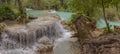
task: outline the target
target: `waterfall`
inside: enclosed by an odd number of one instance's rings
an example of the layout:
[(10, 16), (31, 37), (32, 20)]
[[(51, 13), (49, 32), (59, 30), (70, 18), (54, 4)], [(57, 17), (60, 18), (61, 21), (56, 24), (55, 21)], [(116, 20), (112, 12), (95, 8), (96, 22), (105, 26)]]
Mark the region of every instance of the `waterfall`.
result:
[(16, 26), (6, 27), (1, 35), (0, 48), (0, 54), (38, 54), (36, 53), (43, 54), (41, 53), (46, 54), (48, 54), (45, 52), (50, 51), (47, 49), (51, 49), (52, 51), (53, 43), (54, 41), (59, 38), (63, 36), (65, 31), (64, 31), (63, 27), (58, 20), (55, 19), (51, 17), (39, 17), (39, 18), (34, 20), (30, 22), (26, 25), (22, 26)]

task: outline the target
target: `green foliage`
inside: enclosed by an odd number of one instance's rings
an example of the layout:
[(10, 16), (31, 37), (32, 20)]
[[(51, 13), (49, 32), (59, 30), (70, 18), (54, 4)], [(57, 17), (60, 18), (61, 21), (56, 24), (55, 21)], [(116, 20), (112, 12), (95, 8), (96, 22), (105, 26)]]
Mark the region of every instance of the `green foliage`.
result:
[(68, 22), (70, 24), (74, 23), (77, 19), (77, 17), (81, 15), (82, 16), (86, 19), (94, 22), (97, 20), (95, 19), (90, 17), (85, 15), (85, 14), (80, 13), (77, 13), (73, 14), (71, 18)]
[(68, 7), (71, 0), (34, 0), (36, 1), (32, 0), (24, 0), (22, 1), (26, 7), (30, 8), (44, 10), (45, 9), (49, 10), (47, 9), (54, 9), (58, 11), (71, 11), (69, 9), (71, 8)]
[(60, 6), (59, 11), (65, 11), (65, 10), (62, 6), (61, 8)]
[(106, 18), (110, 21), (115, 21), (119, 20), (117, 13), (117, 11), (113, 8), (106, 8)]
[[(99, 15), (99, 10), (97, 6), (97, 0), (86, 0), (88, 1), (82, 0), (72, 0), (70, 3), (70, 8), (71, 8), (73, 12), (77, 12), (82, 14), (86, 16), (88, 16), (97, 20), (98, 17), (99, 17), (98, 13)], [(97, 17), (95, 17), (96, 15)], [(93, 1), (94, 1), (94, 2), (93, 3)]]
[[(106, 19), (106, 10), (105, 9), (110, 7), (114, 7), (115, 6), (118, 12), (119, 8), (118, 10), (118, 5), (120, 2), (120, 0), (86, 0), (88, 1), (84, 0), (72, 0), (70, 4), (70, 6), (73, 11), (73, 12), (77, 12), (85, 15), (86, 16), (91, 17), (88, 19), (92, 19), (93, 18), (97, 20), (96, 18), (100, 18), (100, 16), (101, 16), (103, 15), (99, 15), (97, 14), (103, 13), (104, 18), (108, 29), (108, 33), (110, 29), (109, 28), (109, 23), (106, 21), (109, 20), (107, 18), (112, 18), (110, 19), (114, 18), (112, 17), (119, 14), (114, 14), (116, 15), (109, 13), (108, 12), (107, 17)], [(100, 11), (101, 9), (102, 7), (102, 11)], [(96, 17), (97, 15), (98, 17)]]
[[(102, 1), (100, 0), (86, 0), (88, 1), (84, 0), (71, 0), (70, 4), (70, 8), (71, 8), (73, 12), (78, 12), (90, 17), (95, 18), (97, 21), (97, 17), (98, 18), (101, 16), (103, 15), (101, 15), (102, 11), (100, 11), (102, 7)], [(104, 4), (105, 8), (114, 7), (119, 8), (117, 6), (119, 5), (120, 1), (120, 0), (104, 0)], [(94, 2), (93, 3), (93, 1), (94, 1)]]
[(27, 16), (27, 18), (23, 18), (19, 17), (16, 19), (17, 22), (21, 24), (22, 22), (22, 24), (26, 24), (26, 23), (30, 22), (30, 20)]
[(73, 14), (71, 19), (68, 21), (70, 25), (71, 24), (74, 23), (79, 15), (77, 14)]
[(16, 13), (18, 12), (17, 11), (15, 12), (13, 8), (12, 10), (12, 7), (10, 5), (6, 4), (2, 4), (0, 7), (0, 21), (9, 20), (14, 20), (20, 15)]
[[(108, 30), (106, 26), (105, 28), (104, 26), (103, 31), (101, 35), (107, 34), (108, 32)], [(111, 29), (110, 28), (110, 32), (113, 32), (115, 30)], [(113, 25), (108, 26), (111, 28), (112, 26)]]

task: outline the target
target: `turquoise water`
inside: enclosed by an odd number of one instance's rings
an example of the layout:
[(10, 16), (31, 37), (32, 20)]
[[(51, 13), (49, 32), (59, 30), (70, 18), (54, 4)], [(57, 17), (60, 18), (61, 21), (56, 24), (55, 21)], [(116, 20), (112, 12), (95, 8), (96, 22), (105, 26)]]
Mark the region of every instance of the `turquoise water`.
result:
[(33, 16), (37, 17), (42, 16), (49, 16), (55, 14), (59, 15), (63, 20), (67, 20), (70, 19), (73, 13), (71, 12), (60, 12), (50, 13), (46, 13), (43, 11), (37, 10), (27, 9), (27, 15), (29, 16)]
[(33, 16), (37, 17), (42, 16), (48, 16), (53, 14), (45, 13), (45, 11), (36, 10), (28, 9), (26, 11), (28, 16)]
[[(98, 20), (96, 25), (98, 28), (102, 28), (106, 27), (105, 21), (102, 19), (100, 19), (99, 22)], [(114, 28), (114, 25), (120, 26), (120, 21), (109, 21), (109, 24), (112, 29)]]
[[(57, 14), (58, 15), (64, 20), (69, 20), (71, 17), (73, 13), (71, 12), (60, 12), (50, 13), (46, 13), (43, 11), (37, 10), (27, 9), (27, 15), (32, 16), (37, 16), (35, 17), (44, 16), (49, 16), (53, 14)], [(105, 21), (103, 19), (99, 19), (101, 20), (97, 21), (97, 25), (96, 23), (97, 28), (102, 28), (106, 27)], [(120, 26), (120, 22), (118, 21), (109, 21), (109, 23), (111, 27), (112, 29), (114, 25)]]
[(56, 12), (55, 14), (59, 15), (63, 20), (69, 20), (71, 17), (73, 13), (71, 12)]

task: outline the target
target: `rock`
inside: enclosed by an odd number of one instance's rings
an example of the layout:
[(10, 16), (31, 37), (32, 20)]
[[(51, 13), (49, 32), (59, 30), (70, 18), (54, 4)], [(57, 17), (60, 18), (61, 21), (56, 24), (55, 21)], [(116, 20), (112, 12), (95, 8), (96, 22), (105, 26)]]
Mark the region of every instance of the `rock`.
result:
[(68, 24), (66, 20), (62, 20), (61, 22), (63, 25), (67, 25)]
[(44, 36), (45, 37), (43, 37), (38, 40), (39, 44), (38, 44), (37, 48), (36, 52), (37, 50), (37, 53), (41, 53), (52, 54), (53, 47), (53, 43), (51, 42), (49, 38)]
[[(6, 40), (6, 37), (4, 37), (6, 34), (7, 38), (8, 39), (14, 41), (19, 44), (23, 46), (21, 46), (19, 47), (26, 46), (32, 46), (35, 42), (36, 41), (41, 38), (43, 37), (43, 41), (42, 38), (40, 41), (44, 44), (52, 44), (48, 42), (49, 40), (49, 39), (53, 41), (58, 38), (62, 36), (64, 29), (63, 29), (61, 24), (58, 22), (57, 21), (59, 20), (52, 18), (54, 17), (39, 17), (39, 18), (34, 20), (30, 22), (26, 25), (19, 25), (18, 27), (18, 25), (6, 27), (3, 33), (2, 32), (2, 37), (0, 38), (5, 38)], [(46, 38), (47, 36), (49, 38)], [(16, 44), (15, 44), (15, 45), (19, 46)], [(45, 35), (46, 37), (44, 37)], [(8, 42), (7, 40), (6, 42)], [(5, 46), (4, 44), (3, 46)]]
[(37, 17), (29, 16), (28, 18), (34, 20), (32, 19), (37, 19)]
[(56, 14), (55, 14), (53, 15), (52, 16), (52, 17), (58, 20), (61, 20), (60, 16)]
[(74, 20), (73, 24), (73, 28), (76, 28), (74, 30), (77, 32), (76, 36), (78, 37), (80, 42), (85, 40), (90, 39), (92, 38), (92, 34), (89, 32), (92, 31), (96, 28), (95, 23), (96, 22), (93, 22), (87, 18), (85, 18), (82, 16), (76, 16), (78, 17)]
[(37, 41), (41, 44), (47, 45), (48, 44), (52, 44), (51, 40), (47, 37), (45, 36), (44, 36)]
[(120, 54), (120, 39), (119, 41), (120, 37), (120, 34), (115, 35), (112, 33), (108, 33), (110, 34), (106, 34), (100, 37), (90, 40), (88, 40), (84, 42), (83, 43), (81, 46), (81, 53), (79, 54)]
[(92, 37), (97, 38), (95, 37), (99, 37), (102, 33), (103, 35), (103, 33), (102, 29), (96, 29), (93, 31), (91, 31)]
[(115, 32), (120, 34), (120, 26), (115, 25), (114, 28), (114, 30)]

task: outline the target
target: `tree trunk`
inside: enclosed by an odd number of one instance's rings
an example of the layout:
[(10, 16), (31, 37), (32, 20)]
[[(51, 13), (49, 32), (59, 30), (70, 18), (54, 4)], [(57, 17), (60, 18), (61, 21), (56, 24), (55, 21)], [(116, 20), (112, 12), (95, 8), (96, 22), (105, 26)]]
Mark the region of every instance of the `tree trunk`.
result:
[(115, 5), (117, 13), (118, 18), (120, 19), (119, 12), (119, 7), (117, 2)]
[(118, 6), (118, 3), (116, 3), (115, 7), (116, 5), (117, 14), (119, 10)]
[(63, 8), (64, 5), (64, 1), (62, 0), (60, 0), (60, 3)]
[(6, 3), (9, 4), (10, 4), (11, 1), (10, 0), (6, 0)]
[(0, 4), (6, 3), (6, 0), (0, 0)]
[(40, 5), (41, 1), (39, 0), (37, 0), (37, 9), (40, 9)]
[(18, 0), (15, 0), (15, 1), (14, 5), (18, 6), (17, 1)]
[(26, 13), (22, 4), (21, 0), (17, 0), (19, 8), (19, 9), (21, 16), (22, 20), (24, 18), (26, 18)]
[(104, 0), (102, 0), (102, 4), (103, 10), (104, 19), (107, 27), (108, 32), (110, 32), (109, 22), (108, 24), (107, 19), (105, 16), (106, 13), (105, 12)]

